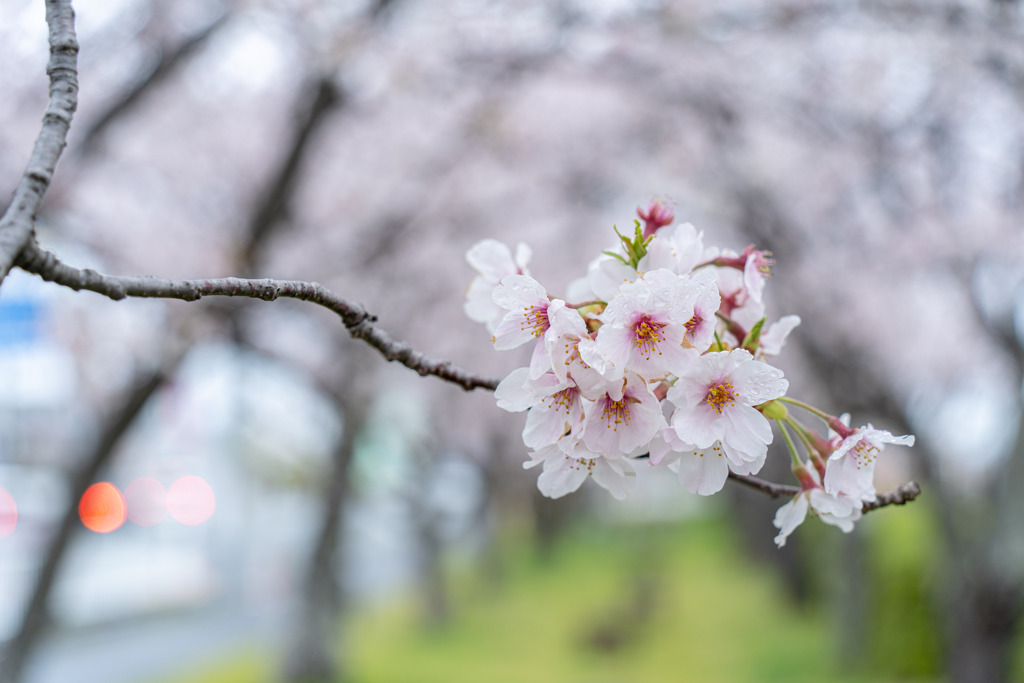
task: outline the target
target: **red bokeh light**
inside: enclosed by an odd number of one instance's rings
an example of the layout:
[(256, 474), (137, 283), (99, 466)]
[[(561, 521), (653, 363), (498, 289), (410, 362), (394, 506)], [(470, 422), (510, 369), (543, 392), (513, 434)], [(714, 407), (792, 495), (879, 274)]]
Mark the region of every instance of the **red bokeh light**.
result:
[(186, 476), (178, 479), (170, 487), (167, 493), (166, 504), (170, 515), (178, 522), (188, 525), (198, 525), (208, 520), (212, 515), (215, 509), (215, 497), (211, 487), (204, 479), (198, 476)]
[(149, 476), (134, 479), (125, 489), (124, 494), (127, 507), (127, 516), (132, 522), (141, 526), (152, 526), (162, 521), (167, 516), (166, 493), (164, 488), (156, 478)]
[(13, 533), (17, 524), (17, 509), (15, 501), (12, 495), (4, 488), (0, 486), (0, 539)]
[(79, 515), (85, 527), (97, 533), (108, 533), (122, 526), (126, 519), (126, 505), (124, 497), (114, 484), (107, 482), (100, 482), (89, 487), (83, 495), (79, 504)]

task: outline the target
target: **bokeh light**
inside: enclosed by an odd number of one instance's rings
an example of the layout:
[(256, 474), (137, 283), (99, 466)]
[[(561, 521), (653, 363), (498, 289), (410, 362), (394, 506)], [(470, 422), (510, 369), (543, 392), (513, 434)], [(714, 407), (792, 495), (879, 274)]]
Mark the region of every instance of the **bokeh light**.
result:
[(0, 539), (13, 533), (17, 524), (17, 509), (15, 501), (12, 495), (4, 488), (0, 486)]
[(122, 526), (126, 519), (126, 503), (124, 497), (116, 486), (109, 482), (100, 482), (89, 487), (83, 495), (79, 504), (79, 514), (83, 524), (92, 531), (99, 533), (108, 533)]
[(170, 515), (178, 522), (188, 525), (198, 525), (208, 520), (212, 515), (215, 509), (215, 497), (212, 489), (202, 477), (196, 476), (184, 476), (175, 481), (170, 487), (167, 493), (166, 504)]
[(162, 521), (167, 515), (166, 493), (164, 487), (156, 478), (149, 476), (135, 478), (125, 489), (124, 494), (127, 507), (127, 516), (130, 521), (141, 526), (152, 526)]

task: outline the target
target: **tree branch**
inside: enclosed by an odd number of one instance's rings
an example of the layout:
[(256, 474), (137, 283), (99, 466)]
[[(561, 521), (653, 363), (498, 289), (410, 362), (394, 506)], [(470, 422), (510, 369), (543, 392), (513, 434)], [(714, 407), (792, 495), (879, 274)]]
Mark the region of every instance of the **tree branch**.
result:
[(17, 259), (18, 268), (38, 275), (44, 280), (65, 286), (77, 291), (85, 289), (119, 301), (127, 297), (176, 299), (195, 302), (204, 296), (237, 296), (272, 301), (278, 298), (293, 298), (323, 306), (338, 315), (351, 336), (362, 340), (379, 351), (388, 361), (397, 361), (424, 376), (433, 375), (468, 390), (479, 388), (494, 390), (501, 379), (478, 375), (453, 365), (448, 361), (432, 360), (402, 341), (392, 339), (387, 333), (374, 325), (376, 318), (357, 303), (346, 300), (317, 283), (268, 279), (223, 278), (190, 280), (171, 280), (155, 277), (128, 277), (105, 275), (90, 269), (78, 269), (60, 262), (54, 254), (43, 250), (32, 240)]
[(58, 159), (66, 144), (66, 137), (73, 114), (77, 107), (77, 63), (78, 45), (74, 28), (74, 14), (70, 0), (46, 0), (46, 18), (49, 28), (50, 59), (46, 70), (50, 78), (49, 105), (43, 117), (43, 123), (28, 163), (10, 204), (0, 221), (0, 284), (6, 276), (17, 257), (29, 240), (33, 230), (35, 217), (45, 192), (51, 181)]
[[(77, 291), (85, 289), (119, 301), (127, 297), (176, 299), (195, 302), (205, 296), (238, 296), (270, 301), (280, 298), (294, 298), (320, 305), (337, 314), (352, 337), (359, 338), (375, 348), (389, 361), (397, 361), (424, 376), (432, 375), (470, 390), (478, 388), (494, 390), (500, 379), (473, 374), (448, 362), (428, 358), (405, 342), (393, 340), (386, 332), (374, 326), (376, 318), (357, 303), (346, 300), (317, 283), (268, 279), (227, 278), (188, 280), (171, 280), (155, 277), (126, 277), (105, 275), (90, 269), (78, 269), (61, 263), (56, 256), (31, 241), (17, 261), (17, 266), (44, 279)], [(796, 495), (801, 491), (799, 487), (774, 483), (754, 477), (730, 472), (728, 477), (742, 484), (762, 492), (773, 498)], [(917, 482), (909, 482), (892, 491), (879, 495), (877, 500), (863, 505), (864, 512), (895, 504), (902, 505), (915, 499), (921, 493)]]
[(914, 481), (910, 481), (890, 491), (878, 495), (876, 500), (872, 502), (866, 502), (861, 510), (865, 513), (883, 507), (890, 505), (904, 505), (909, 502), (914, 500), (921, 494), (921, 487)]
[[(910, 481), (890, 491), (878, 495), (875, 501), (863, 503), (862, 512), (865, 513), (891, 505), (903, 505), (917, 498), (921, 492), (920, 486), (915, 481)], [(750, 488), (760, 491), (772, 498), (787, 497), (795, 496), (801, 491), (800, 487), (775, 483), (747, 475), (742, 475), (729, 472), (729, 478)]]

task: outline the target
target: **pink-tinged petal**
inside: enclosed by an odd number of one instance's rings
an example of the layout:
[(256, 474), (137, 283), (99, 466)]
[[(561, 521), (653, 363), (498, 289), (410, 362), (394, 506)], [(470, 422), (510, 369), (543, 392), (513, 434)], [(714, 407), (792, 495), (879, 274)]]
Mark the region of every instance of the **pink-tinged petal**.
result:
[(629, 453), (649, 443), (657, 431), (665, 426), (659, 403), (641, 379), (631, 373), (627, 378), (621, 395), (616, 396), (616, 384), (609, 384), (605, 395), (588, 406), (583, 431), (583, 440), (589, 450), (610, 456)]
[(596, 294), (591, 287), (587, 277), (578, 278), (570, 282), (566, 289), (566, 297), (568, 301), (575, 303), (579, 303), (597, 300), (598, 298)]
[(729, 464), (730, 471), (739, 475), (756, 475), (763, 467), (766, 461), (767, 455), (767, 450), (758, 457), (750, 460), (743, 460), (733, 451), (731, 451), (727, 445), (723, 443), (722, 446)]
[(545, 459), (543, 470), (538, 479), (537, 485), (540, 492), (545, 496), (551, 498), (558, 498), (578, 490), (589, 475), (587, 468), (576, 461), (563, 454)]
[(535, 379), (540, 377), (545, 374), (554, 370), (553, 363), (544, 338), (540, 338), (537, 342), (533, 349), (529, 370), (531, 379)]
[(521, 242), (517, 244), (515, 254), (515, 264), (517, 267), (517, 272), (524, 274), (529, 274), (527, 267), (532, 255), (532, 249), (526, 244)]
[(781, 530), (774, 540), (776, 544), (780, 548), (784, 546), (788, 537), (805, 519), (808, 509), (808, 502), (806, 496), (801, 493), (788, 503), (779, 508), (773, 520), (773, 525)]
[(877, 497), (873, 481), (874, 477), (874, 460), (869, 463), (861, 464), (855, 458), (847, 456), (836, 460), (830, 459), (826, 464), (826, 470), (824, 480), (825, 491), (830, 494), (839, 494), (866, 501), (874, 501)]
[(504, 278), (494, 291), (493, 301), (508, 312), (494, 331), (492, 341), (496, 349), (501, 350), (511, 349), (528, 342), (533, 338), (541, 338), (550, 327), (547, 312), (550, 302), (543, 287), (529, 276), (517, 275), (509, 275)]
[(627, 460), (619, 458), (609, 458), (599, 457), (594, 460), (594, 464), (591, 474), (595, 482), (610, 493), (615, 498), (621, 500), (626, 498), (634, 490), (636, 478), (634, 469), (631, 463)]
[(637, 266), (642, 270), (651, 270), (665, 268), (677, 273), (684, 274), (688, 273), (703, 260), (702, 233), (697, 233), (693, 225), (687, 223), (662, 228), (657, 232), (648, 246), (647, 253)]
[(598, 353), (607, 363), (612, 365), (621, 373), (625, 372), (634, 347), (633, 332), (624, 328), (605, 325), (598, 330), (596, 340), (596, 349)]
[(679, 439), (698, 448), (707, 448), (720, 439), (720, 431), (717, 427), (718, 415), (711, 407), (705, 404), (700, 404), (694, 408), (688, 409), (679, 408), (673, 415), (671, 424)]
[(624, 375), (624, 371), (610, 363), (600, 352), (597, 346), (596, 340), (588, 338), (582, 338), (577, 346), (580, 357), (583, 362), (606, 380), (611, 381), (621, 380)]
[(615, 297), (620, 287), (624, 284), (636, 280), (639, 276), (636, 270), (616, 259), (604, 255), (590, 265), (588, 270), (587, 281), (598, 300), (609, 302)]
[(770, 423), (762, 414), (748, 405), (738, 404), (724, 411), (721, 416), (723, 439), (732, 449), (745, 455), (742, 460), (754, 460), (764, 453), (768, 444), (773, 441), (773, 434)]
[(678, 461), (678, 473), (680, 482), (684, 489), (692, 493), (705, 496), (714, 494), (723, 488), (728, 477), (729, 467), (727, 460), (716, 447), (692, 451), (683, 453)]
[(524, 444), (528, 447), (534, 449), (540, 449), (555, 444), (571, 427), (569, 414), (564, 410), (540, 409), (534, 408), (528, 413), (525, 427), (522, 435)]
[(694, 409), (702, 403), (708, 391), (708, 381), (694, 376), (700, 370), (699, 366), (703, 361), (704, 355), (695, 363), (691, 363), (690, 370), (686, 375), (680, 376), (676, 383), (667, 392), (667, 398), (669, 402), (681, 409), (686, 410)]
[(811, 508), (815, 511), (823, 522), (840, 528), (843, 532), (848, 533), (854, 529), (854, 522), (858, 520), (862, 514), (861, 501), (843, 496), (832, 496), (820, 489), (816, 488), (809, 491), (808, 496)]
[(553, 336), (558, 337), (569, 336), (581, 338), (587, 335), (586, 323), (577, 310), (568, 307), (562, 299), (551, 299), (548, 310), (548, 316)]
[(493, 283), (498, 283), (504, 276), (518, 272), (518, 265), (514, 262), (508, 246), (494, 239), (485, 239), (472, 246), (466, 253), (466, 261), (487, 280)]
[(760, 347), (763, 354), (772, 356), (780, 354), (785, 343), (790, 333), (800, 324), (801, 320), (799, 316), (795, 315), (787, 315), (770, 325), (766, 331), (760, 336)]
[(531, 448), (540, 449), (556, 442), (571, 429), (581, 424), (583, 415), (583, 402), (576, 387), (558, 384), (555, 391), (544, 396), (529, 412), (523, 434), (524, 443)]
[(655, 434), (650, 443), (649, 448), (649, 462), (654, 466), (661, 466), (670, 464), (678, 459), (681, 455), (680, 451), (674, 449), (666, 437), (672, 438), (674, 443), (678, 443), (678, 439), (676, 439), (674, 430), (669, 428), (662, 430)]
[(540, 400), (536, 392), (526, 386), (529, 379), (529, 368), (519, 368), (514, 370), (500, 382), (494, 393), (499, 408), (511, 412), (518, 412), (526, 410), (534, 405)]
[(713, 341), (717, 322), (716, 313), (720, 307), (721, 297), (716, 285), (715, 271), (708, 269), (704, 269), (695, 274), (691, 281), (691, 285), (694, 289), (691, 317), (684, 323), (687, 330), (687, 341), (693, 348), (702, 353), (710, 347)]
[(524, 325), (524, 317), (521, 312), (511, 311), (505, 315), (500, 324), (495, 328), (491, 340), (496, 350), (508, 350), (536, 340), (538, 336), (533, 328)]
[(490, 332), (504, 316), (505, 311), (494, 303), (492, 297), (495, 284), (487, 282), (484, 278), (478, 277), (471, 282), (464, 304), (464, 313), (473, 321), (487, 324)]
[(733, 382), (738, 397), (749, 405), (757, 405), (783, 396), (788, 389), (788, 381), (784, 379), (782, 371), (761, 361), (749, 360), (732, 371)]
[(549, 302), (546, 290), (540, 283), (530, 276), (515, 274), (504, 276), (495, 288), (493, 296), (494, 302), (501, 307), (509, 311), (520, 310), (525, 306), (536, 305), (542, 303), (547, 306)]

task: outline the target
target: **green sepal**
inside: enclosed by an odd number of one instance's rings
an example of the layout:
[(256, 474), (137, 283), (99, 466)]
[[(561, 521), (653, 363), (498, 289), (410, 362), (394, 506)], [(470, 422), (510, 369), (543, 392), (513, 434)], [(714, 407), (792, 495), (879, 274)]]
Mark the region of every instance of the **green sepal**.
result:
[(756, 353), (759, 345), (759, 341), (762, 329), (767, 318), (762, 317), (747, 334), (741, 345), (742, 348), (748, 351), (752, 354)]
[(629, 262), (621, 255), (611, 251), (606, 251), (601, 252), (604, 254), (612, 257), (629, 266)]
[(633, 238), (628, 238), (620, 233), (617, 228), (613, 226), (614, 231), (622, 243), (626, 256), (627, 257), (607, 251), (603, 252), (616, 258), (635, 269), (640, 261), (647, 253), (647, 247), (653, 237), (643, 238), (643, 229), (639, 221), (634, 221), (635, 227)]
[(768, 419), (783, 420), (789, 415), (786, 407), (782, 402), (772, 400), (755, 407)]

